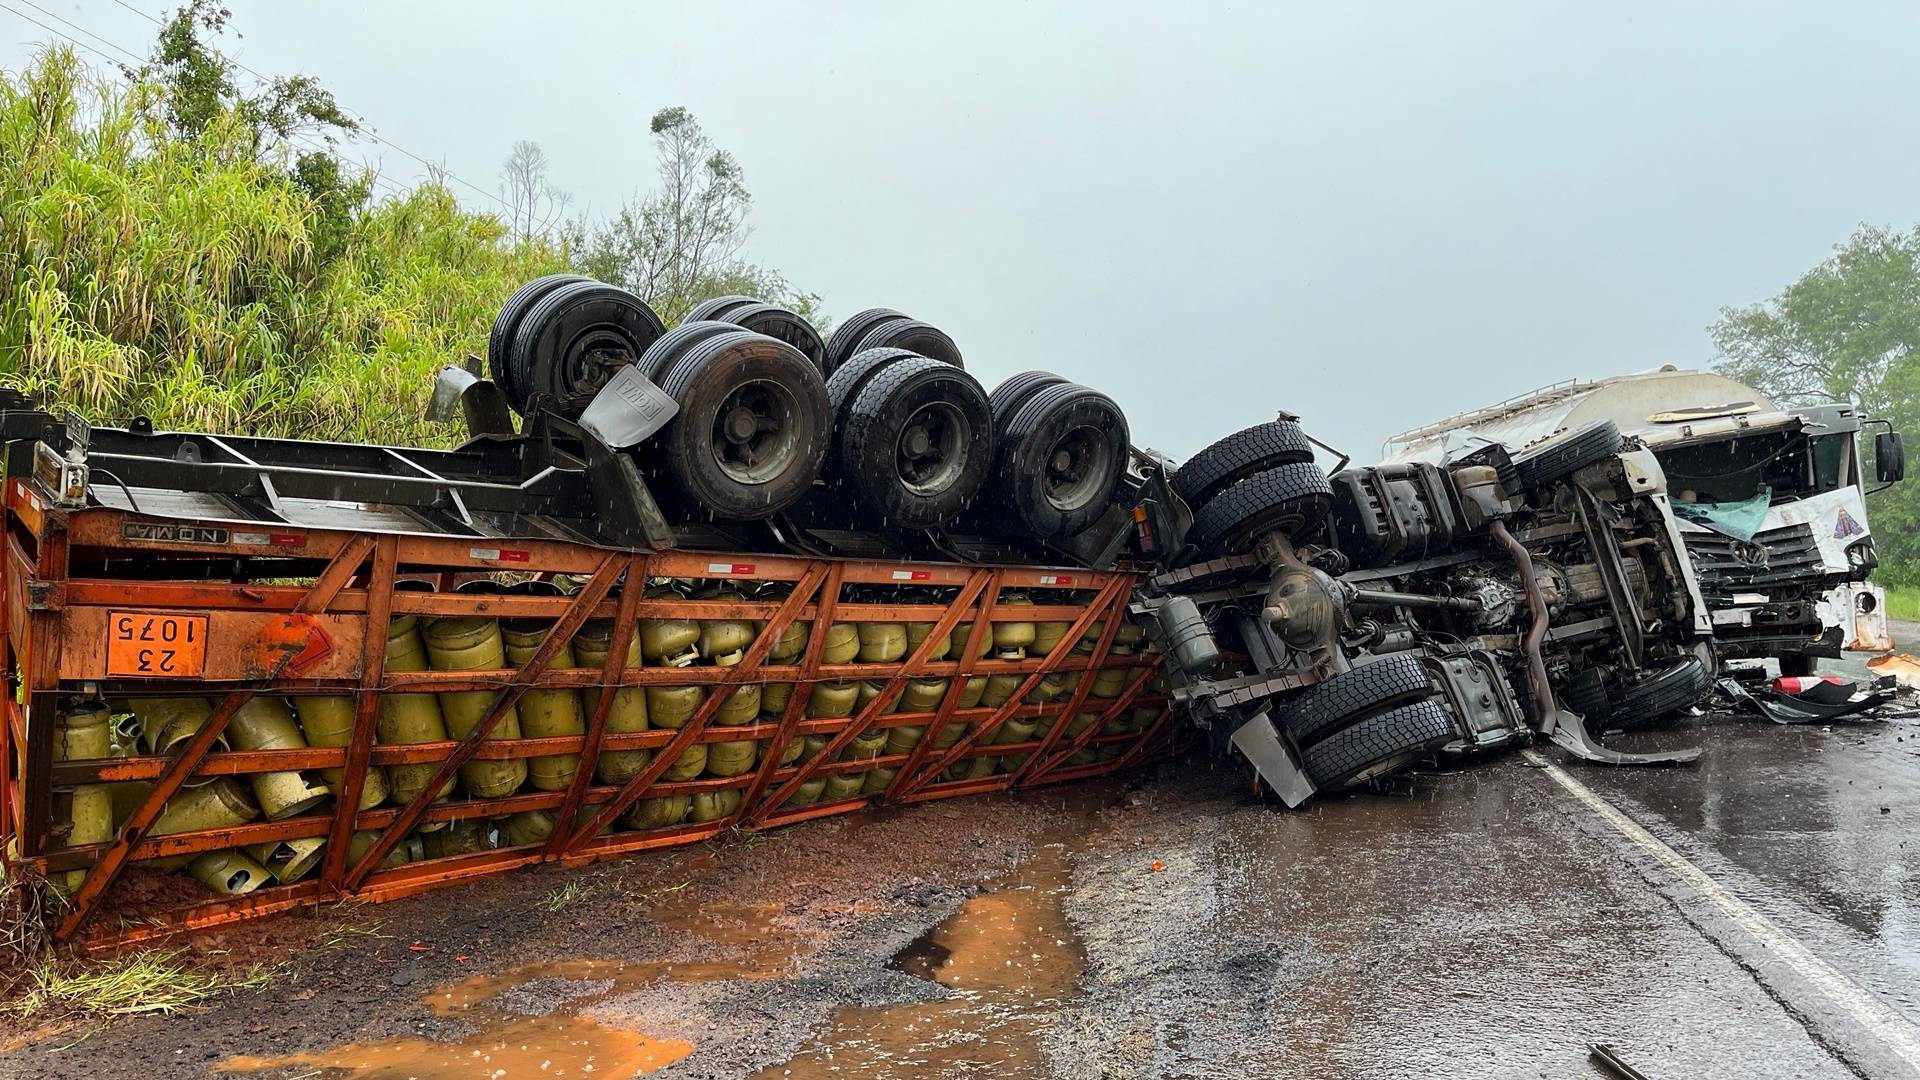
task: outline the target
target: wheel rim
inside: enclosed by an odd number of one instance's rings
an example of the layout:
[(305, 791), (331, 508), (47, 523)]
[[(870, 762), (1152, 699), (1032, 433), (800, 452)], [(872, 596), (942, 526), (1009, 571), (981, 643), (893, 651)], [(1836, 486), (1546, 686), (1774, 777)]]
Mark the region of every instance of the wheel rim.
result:
[(788, 388), (766, 380), (754, 380), (734, 388), (722, 402), (716, 414), (709, 438), (714, 461), (729, 478), (743, 484), (765, 484), (784, 474), (797, 452), (798, 440), (795, 422), (798, 412), (797, 403)]
[(898, 478), (906, 489), (919, 496), (935, 496), (947, 491), (964, 471), (971, 426), (958, 408), (948, 402), (934, 402), (917, 409), (903, 426), (896, 442), (895, 466)]
[(1078, 510), (1101, 495), (1101, 479), (1109, 474), (1111, 452), (1105, 433), (1092, 426), (1081, 426), (1069, 430), (1049, 448), (1044, 471), (1045, 497), (1050, 505), (1062, 512)]
[(607, 327), (592, 327), (576, 337), (563, 354), (556, 391), (563, 397), (574, 397), (595, 392), (607, 382), (618, 368), (638, 362), (640, 354), (626, 335)]

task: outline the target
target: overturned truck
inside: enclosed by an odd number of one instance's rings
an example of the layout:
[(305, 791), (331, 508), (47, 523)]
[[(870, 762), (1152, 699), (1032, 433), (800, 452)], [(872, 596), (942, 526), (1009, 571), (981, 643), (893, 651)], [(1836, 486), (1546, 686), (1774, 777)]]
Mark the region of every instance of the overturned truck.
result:
[(1687, 760), (1694, 751), (1631, 755), (1601, 745), (1600, 733), (1642, 725), (1702, 700), (1712, 682), (1711, 622), (1653, 455), (1606, 420), (1558, 433), (1515, 452), (1493, 442), (1444, 466), (1422, 461), (1339, 470), (1330, 478), (1314, 464), (1314, 445), (1292, 416), (1217, 441), (1180, 468), (1171, 487), (1192, 518), (1180, 564), (1147, 578), (1134, 602), (1167, 660), (1174, 696), (1215, 738), (1249, 760), (1264, 783), (1289, 804), (1390, 774), (1418, 760), (1485, 753), (1539, 734), (1588, 759), (1617, 763)]

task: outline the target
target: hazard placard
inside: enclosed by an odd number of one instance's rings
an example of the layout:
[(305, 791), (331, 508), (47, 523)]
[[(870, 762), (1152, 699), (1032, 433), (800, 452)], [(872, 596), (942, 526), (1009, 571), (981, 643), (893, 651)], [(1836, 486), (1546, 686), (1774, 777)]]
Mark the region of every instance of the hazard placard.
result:
[(107, 673), (111, 676), (154, 677), (192, 677), (202, 675), (205, 669), (209, 616), (145, 612), (110, 611), (107, 620)]

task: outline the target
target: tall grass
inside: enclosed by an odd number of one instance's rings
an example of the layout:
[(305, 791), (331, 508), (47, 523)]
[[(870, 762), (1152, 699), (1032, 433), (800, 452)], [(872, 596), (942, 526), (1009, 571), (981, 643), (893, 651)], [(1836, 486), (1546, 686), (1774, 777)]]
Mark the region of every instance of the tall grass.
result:
[(439, 445), (458, 438), (458, 430), (423, 419), (433, 372), (483, 348), (494, 310), (520, 281), (564, 267), (564, 254), (540, 238), (514, 243), (496, 218), (463, 210), (444, 186), (432, 182), (360, 209), (337, 252), (315, 256), (315, 203), (290, 180), (284, 159), (260, 151), (257, 133), (236, 115), (221, 116), (198, 137), (179, 137), (167, 126), (157, 89), (96, 75), (65, 50), (53, 50), (17, 74), (0, 74), (0, 380), (104, 423), (146, 414), (160, 427)]

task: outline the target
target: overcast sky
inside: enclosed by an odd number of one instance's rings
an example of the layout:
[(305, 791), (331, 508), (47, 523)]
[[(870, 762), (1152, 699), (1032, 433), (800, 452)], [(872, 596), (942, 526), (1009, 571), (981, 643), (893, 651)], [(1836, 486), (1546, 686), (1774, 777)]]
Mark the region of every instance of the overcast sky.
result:
[[(1282, 408), (1302, 414), (1311, 431), (1368, 459), (1386, 434), (1561, 379), (1712, 361), (1706, 328), (1721, 307), (1770, 297), (1863, 222), (1908, 226), (1920, 218), (1920, 145), (1913, 122), (1920, 5), (1546, 3), (1536, 0), (1451, 4), (962, 4), (296, 3), (229, 0), (239, 34), (227, 51), (260, 72), (315, 74), (390, 140), (491, 191), (514, 139), (539, 141), (576, 206), (604, 212), (654, 176), (646, 121), (659, 106), (684, 104), (743, 165), (756, 200), (750, 253), (821, 296), (835, 318), (870, 305), (899, 308), (947, 329), (985, 384), (1040, 366), (1109, 392), (1129, 413), (1134, 441), (1179, 456)], [(107, 40), (144, 54), (155, 25), (113, 0), (33, 0)], [(0, 66), (15, 69), (50, 34), (0, 10)], [(411, 180), (423, 169), (391, 148), (366, 149), (386, 175)], [(20, 0), (0, 1), (70, 33)]]

